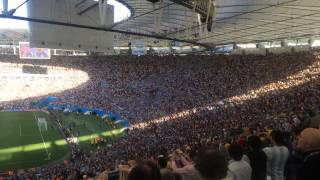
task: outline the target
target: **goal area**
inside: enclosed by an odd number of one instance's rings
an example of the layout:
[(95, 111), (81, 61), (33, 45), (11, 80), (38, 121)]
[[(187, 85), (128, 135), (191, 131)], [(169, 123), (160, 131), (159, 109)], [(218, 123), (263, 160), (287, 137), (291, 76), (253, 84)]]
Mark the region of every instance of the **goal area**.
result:
[(38, 127), (40, 131), (47, 131), (48, 130), (47, 123), (46, 119), (44, 118), (39, 117), (37, 120), (38, 120)]

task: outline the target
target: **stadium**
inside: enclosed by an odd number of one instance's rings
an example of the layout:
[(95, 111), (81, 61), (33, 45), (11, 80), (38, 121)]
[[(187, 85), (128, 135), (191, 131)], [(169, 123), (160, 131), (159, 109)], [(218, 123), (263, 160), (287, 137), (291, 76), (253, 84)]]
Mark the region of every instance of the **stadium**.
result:
[(320, 15), (320, 0), (272, 0), (264, 1), (242, 0), (0, 0), (0, 179), (10, 180), (19, 179), (55, 179), (148, 180), (320, 180)]

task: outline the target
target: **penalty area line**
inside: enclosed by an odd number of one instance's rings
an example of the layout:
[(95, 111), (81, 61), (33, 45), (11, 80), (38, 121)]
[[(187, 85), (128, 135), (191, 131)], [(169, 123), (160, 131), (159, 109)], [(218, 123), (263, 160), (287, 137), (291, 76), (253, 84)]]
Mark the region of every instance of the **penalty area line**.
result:
[[(47, 156), (47, 160), (50, 160), (50, 156), (45, 142), (42, 134), (39, 126), (38, 125), (38, 130), (41, 136), (43, 142), (43, 146), (46, 152)], [(37, 125), (37, 119), (35, 113), (33, 112), (34, 118)]]
[(21, 125), (20, 123), (19, 126), (20, 138), (22, 136), (22, 132)]

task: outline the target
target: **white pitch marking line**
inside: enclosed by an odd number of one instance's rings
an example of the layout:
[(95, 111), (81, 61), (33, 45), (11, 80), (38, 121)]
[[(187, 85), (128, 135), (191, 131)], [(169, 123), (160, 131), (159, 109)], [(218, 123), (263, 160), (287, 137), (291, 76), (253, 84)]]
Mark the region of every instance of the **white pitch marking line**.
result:
[(19, 126), (20, 138), (22, 136), (22, 132), (21, 125), (20, 123)]
[[(48, 161), (50, 158), (49, 153), (47, 149), (47, 147), (42, 134), (40, 130), (40, 128), (38, 125), (38, 129), (42, 139), (43, 143), (43, 145), (45, 149), (47, 156)], [(35, 113), (33, 112), (34, 117), (37, 124), (37, 119)]]

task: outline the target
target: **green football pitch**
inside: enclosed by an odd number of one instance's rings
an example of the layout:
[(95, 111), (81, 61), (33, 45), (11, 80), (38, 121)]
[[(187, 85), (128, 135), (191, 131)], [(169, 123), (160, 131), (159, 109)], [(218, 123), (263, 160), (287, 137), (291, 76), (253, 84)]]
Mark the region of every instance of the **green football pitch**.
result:
[[(45, 113), (41, 112), (0, 112), (0, 171), (15, 170), (36, 167), (56, 163), (60, 163), (69, 157), (70, 150), (61, 132), (58, 127), (58, 124)], [(74, 132), (78, 133), (78, 141), (81, 147), (85, 149), (89, 149), (92, 148), (90, 144), (91, 139), (97, 136), (103, 136), (107, 138), (108, 142), (112, 141), (121, 135), (120, 127), (106, 123), (102, 120), (98, 120), (93, 116), (78, 115), (75, 113), (71, 113), (67, 115), (60, 113), (56, 113), (58, 119), (62, 120), (62, 126), (66, 127), (71, 124), (75, 125)], [(47, 129), (39, 128), (38, 118), (45, 118), (47, 123)]]

